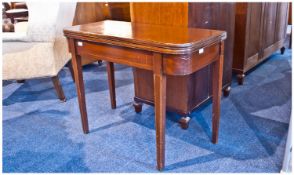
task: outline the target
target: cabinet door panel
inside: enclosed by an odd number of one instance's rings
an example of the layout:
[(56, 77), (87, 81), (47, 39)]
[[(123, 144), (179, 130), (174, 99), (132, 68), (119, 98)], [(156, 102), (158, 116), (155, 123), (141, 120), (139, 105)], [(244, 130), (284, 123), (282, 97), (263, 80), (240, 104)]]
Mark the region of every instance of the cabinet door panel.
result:
[(262, 3), (249, 3), (248, 12), (248, 19), (247, 23), (248, 23), (247, 29), (246, 40), (246, 58), (249, 58), (259, 53), (260, 51), (261, 30), (262, 22)]
[(218, 18), (220, 15), (220, 8), (219, 10), (220, 3), (189, 3), (189, 27), (197, 27), (202, 28), (217, 29), (218, 27), (218, 22), (219, 22)]
[(287, 23), (288, 15), (288, 3), (278, 3), (277, 14), (276, 21), (276, 25), (275, 40), (276, 42), (280, 41), (280, 40), (285, 38), (286, 34)]
[(186, 27), (188, 24), (188, 4), (189, 3), (185, 2), (165, 3), (163, 2), (131, 2), (130, 6), (131, 10), (131, 20), (132, 22), (136, 22), (148, 24), (157, 24), (161, 25), (178, 26), (182, 26)]
[(270, 46), (275, 43), (275, 32), (276, 22), (277, 4), (279, 3), (265, 3), (264, 18), (264, 28), (263, 26), (264, 32), (264, 40), (263, 38), (264, 44), (264, 48), (266, 48)]

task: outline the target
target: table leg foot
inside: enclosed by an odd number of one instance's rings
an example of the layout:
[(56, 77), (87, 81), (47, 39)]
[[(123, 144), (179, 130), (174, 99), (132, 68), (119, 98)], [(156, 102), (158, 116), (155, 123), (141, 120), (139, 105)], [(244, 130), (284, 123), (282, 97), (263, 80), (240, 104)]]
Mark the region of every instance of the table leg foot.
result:
[(102, 60), (98, 60), (98, 66), (102, 66)]
[(179, 123), (180, 127), (183, 129), (188, 129), (190, 120), (191, 118), (188, 116), (183, 116), (185, 117), (181, 117), (181, 118), (178, 123)]
[(134, 107), (136, 113), (140, 113), (142, 110), (142, 104), (143, 103), (134, 101), (133, 103), (133, 107)]
[(281, 54), (283, 55), (285, 51), (285, 47), (282, 47), (280, 50)]
[(245, 76), (245, 74), (238, 74), (237, 77), (238, 83), (239, 85), (243, 85)]
[(227, 87), (223, 89), (223, 95), (224, 97), (228, 97), (230, 93), (231, 89), (231, 86), (227, 86)]
[(164, 169), (164, 165), (159, 166), (161, 167), (157, 166), (157, 170), (159, 171), (163, 171)]
[(16, 80), (17, 83), (24, 83), (26, 81), (24, 80)]

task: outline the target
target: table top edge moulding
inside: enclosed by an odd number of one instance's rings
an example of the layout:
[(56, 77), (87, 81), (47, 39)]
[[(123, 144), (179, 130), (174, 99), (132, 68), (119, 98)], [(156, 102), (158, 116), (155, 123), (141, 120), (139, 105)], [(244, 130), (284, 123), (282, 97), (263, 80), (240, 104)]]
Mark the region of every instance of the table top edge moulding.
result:
[(195, 28), (181, 27), (157, 25), (145, 24), (129, 22), (108, 20), (104, 20), (104, 21), (68, 27), (64, 29), (64, 35), (69, 38), (73, 38), (92, 42), (96, 42), (113, 45), (155, 52), (159, 52), (165, 54), (190, 54), (206, 46), (221, 42), (226, 39), (227, 35), (225, 31)]

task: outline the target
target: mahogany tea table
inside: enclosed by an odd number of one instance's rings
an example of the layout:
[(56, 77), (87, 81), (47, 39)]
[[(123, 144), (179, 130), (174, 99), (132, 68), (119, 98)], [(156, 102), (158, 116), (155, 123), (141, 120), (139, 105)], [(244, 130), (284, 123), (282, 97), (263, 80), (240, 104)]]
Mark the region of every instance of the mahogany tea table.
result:
[[(164, 169), (165, 161), (165, 134), (166, 112), (166, 75), (181, 76), (191, 74), (209, 65), (212, 65), (212, 104), (212, 142), (217, 144), (220, 115), (220, 105), (222, 86), (223, 58), (224, 54), (224, 46), (223, 42), (226, 38), (226, 32), (222, 31), (204, 29), (145, 24), (106, 20), (99, 22), (73, 26), (64, 29), (64, 35), (68, 38), (69, 49), (72, 55), (72, 61), (82, 123), (83, 133), (89, 133), (84, 87), (81, 63), (81, 59), (84, 57), (107, 61), (108, 74), (113, 73), (113, 63), (116, 63), (152, 71), (154, 84), (155, 119), (157, 160), (157, 168), (160, 170)], [(112, 75), (109, 82), (112, 101), (115, 102), (114, 79)]]

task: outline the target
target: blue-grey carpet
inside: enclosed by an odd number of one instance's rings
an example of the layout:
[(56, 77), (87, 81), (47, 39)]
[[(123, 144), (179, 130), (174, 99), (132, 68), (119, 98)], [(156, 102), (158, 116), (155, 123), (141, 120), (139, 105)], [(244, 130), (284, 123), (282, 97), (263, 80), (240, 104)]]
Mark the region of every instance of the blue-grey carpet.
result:
[[(144, 104), (142, 114), (136, 114), (132, 106), (132, 101), (134, 94), (131, 68), (116, 65), (117, 109), (111, 111), (105, 66), (90, 65), (84, 68), (84, 75), (90, 132), (87, 136), (82, 133), (80, 117), (75, 86), (67, 68), (63, 69), (60, 74), (62, 84), (67, 100), (64, 104), (57, 99), (52, 83), (49, 79), (30, 80), (22, 84), (11, 82), (4, 82), (3, 89), (3, 172), (157, 172), (156, 167), (155, 131), (154, 126), (154, 108)], [(286, 54), (274, 53), (270, 59), (250, 73), (246, 78), (243, 86), (238, 86), (234, 78), (231, 95), (227, 98), (222, 98), (219, 143), (215, 145), (211, 143), (211, 104), (207, 104), (192, 113), (192, 119), (188, 130), (182, 130), (173, 119), (179, 117), (173, 113), (167, 113), (166, 144), (166, 165), (165, 172), (277, 172), (281, 169), (291, 109), (291, 50), (286, 50)]]

